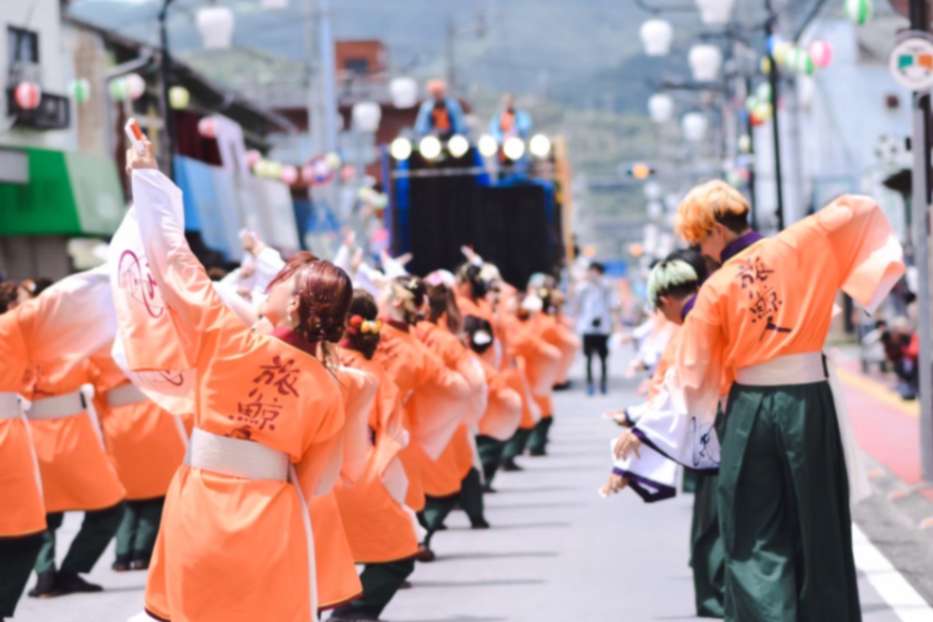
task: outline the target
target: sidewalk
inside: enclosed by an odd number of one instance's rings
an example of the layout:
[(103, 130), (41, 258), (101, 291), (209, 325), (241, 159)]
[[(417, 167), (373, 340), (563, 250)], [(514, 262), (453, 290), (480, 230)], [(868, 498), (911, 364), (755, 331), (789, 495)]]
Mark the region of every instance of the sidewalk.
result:
[(861, 371), (856, 351), (850, 348), (838, 348), (833, 354), (852, 426), (858, 443), (863, 451), (874, 494), (855, 509), (855, 519), (870, 540), (890, 559), (907, 582), (929, 602), (933, 602), (933, 551), (933, 529), (924, 528), (933, 516), (933, 487), (923, 481), (919, 442), (919, 407), (917, 401), (903, 401), (893, 388), (893, 380), (877, 372), (866, 374)]

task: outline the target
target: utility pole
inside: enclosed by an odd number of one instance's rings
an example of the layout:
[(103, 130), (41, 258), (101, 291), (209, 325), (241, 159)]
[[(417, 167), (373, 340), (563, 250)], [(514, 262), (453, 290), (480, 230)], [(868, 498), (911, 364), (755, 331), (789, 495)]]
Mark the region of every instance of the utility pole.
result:
[[(912, 213), (913, 261), (918, 273), (917, 302), (918, 307), (919, 367), (919, 400), (921, 409), (920, 430), (920, 443), (924, 480), (933, 481), (933, 365), (933, 344), (931, 332), (933, 328), (933, 317), (931, 313), (929, 248), (931, 191), (929, 178), (931, 149), (930, 132), (931, 101), (929, 90), (913, 93), (913, 121), (912, 152), (913, 156), (911, 209)], [(927, 33), (929, 29), (929, 17), (926, 0), (911, 0), (909, 7), (910, 26), (912, 31)]]
[[(768, 52), (769, 74), (769, 80), (771, 95), (770, 101), (772, 109), (772, 136), (774, 156), (776, 195), (777, 204), (776, 211), (776, 219), (778, 232), (784, 229), (784, 206), (780, 140), (779, 113), (778, 107), (780, 80), (778, 65), (774, 58), (772, 50), (769, 46)], [(765, 25), (765, 32), (766, 42), (770, 45), (777, 16), (772, 7), (771, 0), (766, 0), (765, 4), (768, 15)]]
[(448, 15), (446, 26), (446, 40), (445, 44), (446, 66), (446, 80), (448, 88), (448, 92), (452, 93), (456, 92), (455, 43), (455, 39), (457, 33), (453, 18)]
[(163, 113), (167, 156), (166, 162), (169, 177), (173, 179), (175, 132), (173, 114), (170, 106), (169, 95), (169, 75), (171, 62), (167, 28), (167, 18), (169, 7), (174, 0), (163, 0), (163, 4), (158, 15), (158, 19), (160, 36), (161, 56), (159, 71), (161, 84), (160, 102)]

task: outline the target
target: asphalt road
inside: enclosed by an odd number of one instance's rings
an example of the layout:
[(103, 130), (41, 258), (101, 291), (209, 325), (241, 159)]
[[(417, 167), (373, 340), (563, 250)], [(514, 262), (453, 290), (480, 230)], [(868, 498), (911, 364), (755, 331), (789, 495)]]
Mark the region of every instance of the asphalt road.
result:
[[(486, 496), (491, 531), (471, 531), (464, 515), (456, 511), (448, 520), (449, 530), (438, 534), (433, 542), (439, 560), (418, 566), (411, 578), (412, 588), (400, 592), (382, 616), (390, 622), (440, 622), (687, 621), (695, 619), (687, 543), (692, 499), (689, 495), (649, 506), (629, 492), (604, 501), (595, 491), (607, 476), (608, 442), (617, 430), (599, 415), (605, 409), (634, 400), (631, 386), (618, 380), (608, 397), (586, 397), (578, 380), (573, 390), (556, 394), (557, 418), (549, 457), (523, 458), (524, 472), (500, 474), (495, 483), (498, 493)], [(108, 569), (114, 553), (109, 550), (90, 576), (107, 587), (103, 594), (69, 596), (51, 600), (22, 599), (15, 622), (122, 622), (141, 609), (145, 578), (142, 573), (115, 574)], [(860, 588), (865, 622), (895, 622), (899, 620), (933, 620), (921, 606), (912, 608), (912, 618), (897, 614), (860, 571)], [(61, 556), (78, 525), (80, 515), (69, 515), (61, 532)], [(887, 545), (905, 541), (894, 528), (884, 532)]]

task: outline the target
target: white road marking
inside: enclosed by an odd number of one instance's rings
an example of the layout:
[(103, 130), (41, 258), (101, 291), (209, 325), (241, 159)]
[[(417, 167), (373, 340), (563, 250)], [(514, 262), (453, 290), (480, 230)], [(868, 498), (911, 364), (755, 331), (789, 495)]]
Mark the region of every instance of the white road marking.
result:
[(933, 622), (933, 609), (925, 600), (894, 567), (890, 562), (869, 540), (859, 527), (853, 523), (853, 547), (856, 566), (865, 576), (871, 585), (902, 622)]

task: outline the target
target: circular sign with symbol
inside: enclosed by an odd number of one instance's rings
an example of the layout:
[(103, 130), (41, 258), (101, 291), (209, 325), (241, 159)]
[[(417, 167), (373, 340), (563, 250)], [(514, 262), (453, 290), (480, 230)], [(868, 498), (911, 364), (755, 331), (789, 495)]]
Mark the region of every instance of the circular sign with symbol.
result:
[(895, 46), (891, 53), (889, 64), (891, 74), (899, 84), (913, 91), (925, 91), (933, 87), (933, 41), (924, 33), (911, 32)]

